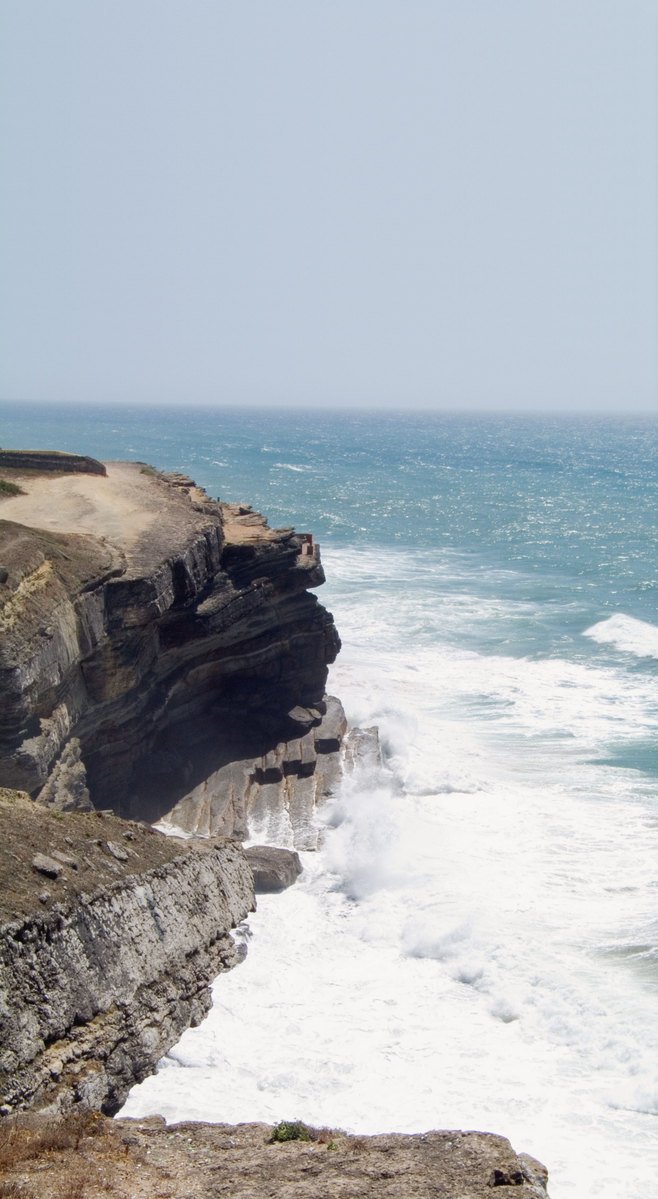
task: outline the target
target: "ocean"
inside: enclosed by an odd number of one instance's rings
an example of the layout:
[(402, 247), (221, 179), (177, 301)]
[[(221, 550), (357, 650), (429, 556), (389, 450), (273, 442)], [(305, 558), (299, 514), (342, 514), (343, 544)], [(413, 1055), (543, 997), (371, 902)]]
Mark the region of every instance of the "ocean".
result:
[(0, 406), (0, 444), (70, 450), (187, 471), (215, 497), (249, 502), (277, 524), (315, 532), (328, 580), (319, 597), (334, 613), (344, 646), (329, 680), (354, 725), (379, 725), (386, 764), (356, 771), (319, 815), (325, 829), (322, 851), (304, 855), (305, 875), (288, 893), (260, 898), (258, 911), (238, 933), (248, 944), (247, 961), (215, 984), (213, 1009), (203, 1025), (186, 1033), (154, 1076), (132, 1091), (123, 1114), (220, 1121), (300, 1119), (362, 1133), (457, 1128), (497, 1131), (549, 1166), (551, 1199), (643, 1199), (658, 1192), (658, 753), (656, 747), (658, 644), (658, 424), (650, 420), (248, 410), (42, 407), (8, 404)]

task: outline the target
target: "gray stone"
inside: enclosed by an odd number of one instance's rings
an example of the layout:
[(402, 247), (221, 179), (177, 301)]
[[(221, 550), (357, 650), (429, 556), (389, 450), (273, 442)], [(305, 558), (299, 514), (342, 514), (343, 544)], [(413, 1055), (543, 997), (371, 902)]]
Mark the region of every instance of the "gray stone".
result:
[(245, 853), (254, 877), (254, 886), (256, 893), (280, 892), (293, 884), (302, 871), (302, 865), (298, 853), (287, 849), (268, 846), (253, 846), (246, 849)]
[(21, 918), (0, 930), (0, 1102), (19, 1109), (33, 1106), (65, 1109), (77, 1102), (112, 1112), (123, 1102), (131, 1085), (145, 1077), (189, 1025), (198, 1023), (210, 1006), (210, 982), (241, 959), (230, 933), (247, 915), (254, 905), (251, 873), (239, 844), (226, 842), (189, 848), (163, 865), (123, 878), (95, 892)]
[(113, 841), (108, 841), (103, 843), (103, 848), (113, 856), (118, 862), (124, 862), (128, 860), (129, 856), (127, 851)]
[(82, 811), (92, 811), (92, 806), (87, 785), (86, 769), (81, 759), (81, 746), (78, 738), (72, 738), (65, 746), (46, 783), (39, 793), (38, 798), (39, 802), (61, 811), (77, 810)]
[(34, 870), (52, 879), (56, 879), (60, 877), (63, 872), (63, 866), (52, 857), (39, 853), (32, 858), (32, 866)]
[(75, 858), (58, 850), (54, 850), (52, 853), (52, 857), (63, 865), (77, 871), (79, 867), (78, 859)]
[(344, 741), (345, 759), (345, 765), (349, 771), (357, 765), (369, 768), (377, 768), (383, 766), (383, 757), (378, 728), (374, 726), (366, 728), (351, 728)]

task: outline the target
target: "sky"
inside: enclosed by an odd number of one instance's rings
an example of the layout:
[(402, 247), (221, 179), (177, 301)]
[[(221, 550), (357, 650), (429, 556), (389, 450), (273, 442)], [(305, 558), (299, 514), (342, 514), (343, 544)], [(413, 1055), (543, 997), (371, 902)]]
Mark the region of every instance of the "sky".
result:
[(658, 412), (658, 102), (658, 0), (92, 0), (0, 0), (0, 399), (87, 402), (332, 405), (477, 410)]

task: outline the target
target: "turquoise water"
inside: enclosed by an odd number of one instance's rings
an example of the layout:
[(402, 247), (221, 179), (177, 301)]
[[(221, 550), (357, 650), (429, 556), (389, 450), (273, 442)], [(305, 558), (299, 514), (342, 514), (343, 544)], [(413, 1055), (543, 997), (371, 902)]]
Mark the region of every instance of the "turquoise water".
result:
[(632, 614), (649, 620), (657, 609), (655, 565), (658, 536), (658, 424), (651, 421), (450, 416), (251, 410), (88, 408), (1, 404), (0, 437), (4, 446), (56, 447), (106, 458), (142, 458), (163, 469), (184, 469), (212, 493), (230, 499), (245, 495), (270, 514), (272, 523), (312, 524), (317, 536), (334, 544), (454, 546), (478, 556), (484, 569), (495, 567), (528, 574), (525, 585), (536, 599), (551, 599), (562, 587), (596, 611), (632, 609)]
[[(582, 631), (616, 613), (652, 623), (658, 614), (658, 423), (645, 420), (518, 418), (413, 414), (187, 409), (45, 407), (7, 404), (0, 406), (0, 445), (73, 450), (102, 458), (143, 459), (162, 469), (186, 470), (215, 497), (246, 500), (267, 514), (271, 523), (312, 529), (323, 546), (380, 546), (460, 554), (463, 566), (443, 583), (456, 594), (470, 587), (485, 596), (498, 596), (504, 608), (493, 622), (475, 617), (471, 627), (458, 630), (476, 647), (492, 651), (504, 645), (512, 654), (611, 656), (607, 643), (583, 642)], [(628, 669), (653, 670), (652, 660), (637, 654)], [(423, 589), (422, 572), (415, 572), (408, 585)]]
[(169, 1119), (307, 1119), (367, 1131), (445, 1126), (494, 1128), (550, 1165), (553, 1199), (647, 1199), (658, 1176), (658, 760), (656, 736), (658, 717), (658, 423), (649, 421), (276, 411), (35, 408), (0, 406), (0, 445), (74, 450), (103, 458), (133, 458), (188, 472), (214, 496), (252, 503), (277, 524), (315, 532), (329, 578), (320, 597), (334, 612), (344, 645), (330, 683), (355, 723), (379, 725), (387, 759), (381, 775), (356, 775), (330, 814), (325, 850), (307, 862), (302, 884), (258, 908), (246, 965), (220, 981), (210, 1021), (185, 1036), (160, 1073), (134, 1092), (129, 1112), (163, 1111)]

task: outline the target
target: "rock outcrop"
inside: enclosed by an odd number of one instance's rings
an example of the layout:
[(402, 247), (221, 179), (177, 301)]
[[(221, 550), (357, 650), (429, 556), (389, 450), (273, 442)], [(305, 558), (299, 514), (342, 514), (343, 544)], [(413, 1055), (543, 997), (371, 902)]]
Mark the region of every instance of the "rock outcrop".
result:
[(302, 872), (301, 860), (296, 852), (288, 849), (264, 845), (266, 846), (251, 846), (244, 851), (253, 873), (254, 887), (257, 894), (279, 892), (291, 886)]
[(243, 954), (230, 933), (254, 907), (253, 876), (240, 845), (227, 841), (186, 842), (162, 836), (151, 829), (98, 813), (64, 815), (45, 811), (27, 797), (5, 792), (0, 793), (0, 868), (4, 884), (0, 906), (0, 1111), (34, 1107), (66, 1110), (75, 1104), (112, 1113), (122, 1104), (131, 1086), (146, 1076), (187, 1027), (198, 1022), (210, 1007), (210, 983), (219, 973), (238, 962)]
[(43, 1195), (44, 1167), (47, 1163), (48, 1199), (70, 1199), (72, 1193), (90, 1199), (151, 1199), (154, 1195), (166, 1199), (218, 1199), (229, 1196), (233, 1199), (341, 1199), (479, 1199), (491, 1199), (493, 1191), (519, 1199), (547, 1199), (545, 1168), (531, 1157), (515, 1153), (507, 1139), (490, 1134), (454, 1131), (408, 1135), (350, 1136), (340, 1131), (304, 1129), (305, 1140), (275, 1141), (272, 1127), (263, 1124), (215, 1125), (185, 1123), (165, 1127), (163, 1120), (154, 1119), (102, 1121), (42, 1128), (35, 1122), (14, 1132), (7, 1182), (25, 1199)]
[(31, 450), (14, 450), (0, 449), (0, 469), (23, 472), (27, 471), (74, 472), (105, 475), (106, 471), (102, 463), (92, 457), (57, 451)]
[(271, 812), (272, 787), (279, 787), (279, 814), (300, 810), (289, 821), (289, 840), (304, 848), (310, 845), (309, 812), (336, 769), (329, 761), (340, 739), (341, 714), (323, 700), (327, 669), (340, 647), (332, 617), (309, 591), (324, 581), (318, 549), (310, 536), (269, 529), (264, 519), (244, 506), (214, 503), (185, 476), (162, 476), (140, 464), (105, 464), (106, 475), (14, 473), (26, 494), (1, 501), (0, 564), (7, 573), (0, 592), (0, 784), (21, 789), (60, 809), (87, 805), (153, 821), (171, 815), (191, 831), (244, 835), (249, 813)]

